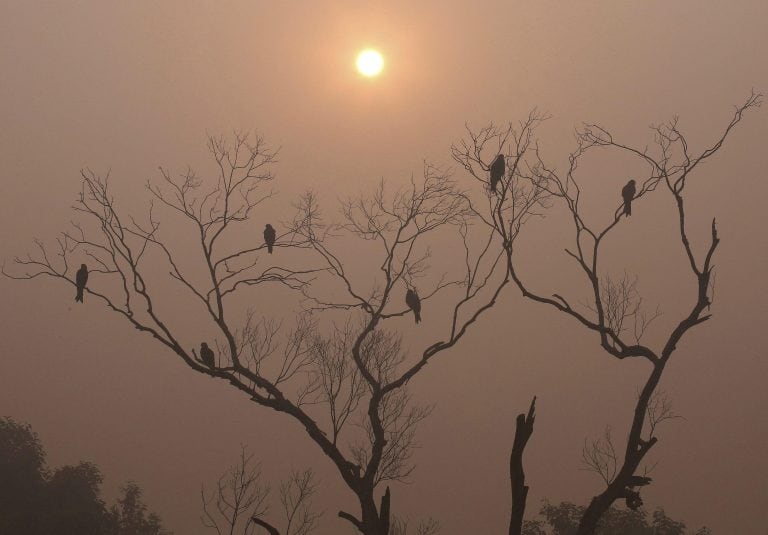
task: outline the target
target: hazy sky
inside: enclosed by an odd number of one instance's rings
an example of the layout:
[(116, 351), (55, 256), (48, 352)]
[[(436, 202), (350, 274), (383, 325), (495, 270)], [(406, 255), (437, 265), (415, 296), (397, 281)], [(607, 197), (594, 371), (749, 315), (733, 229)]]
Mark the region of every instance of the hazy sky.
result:
[[(562, 168), (571, 147), (573, 127), (584, 121), (601, 123), (637, 146), (652, 142), (647, 126), (677, 115), (694, 148), (710, 142), (753, 88), (768, 91), (768, 4), (764, 1), (510, 1), (202, 2), (0, 1), (0, 255), (6, 262), (30, 249), (33, 238), (51, 239), (70, 219), (82, 167), (108, 171), (128, 213), (143, 213), (145, 180), (157, 176), (157, 167), (207, 169), (205, 134), (255, 128), (281, 150), (275, 186), (279, 194), (264, 216), (277, 218), (306, 187), (317, 190), (330, 215), (338, 195), (368, 190), (381, 176), (396, 183), (421, 172), (424, 160), (451, 167), (449, 146), (463, 134), (464, 124), (517, 121), (535, 106), (554, 116), (540, 131), (544, 151)], [(92, 459), (104, 470), (109, 495), (129, 477), (146, 489), (147, 500), (177, 534), (200, 535), (198, 488), (232, 462), (241, 442), (250, 446), (275, 482), (293, 467), (315, 466), (322, 481), (323, 535), (351, 531), (335, 514), (341, 504), (353, 508), (353, 497), (296, 423), (253, 404), (221, 382), (197, 374), (94, 302), (74, 307), (70, 288), (48, 281), (22, 283), (0, 278), (3, 335), (0, 339), (0, 413), (31, 423), (41, 436), (54, 465)], [(510, 289), (494, 312), (455, 350), (438, 358), (412, 385), (420, 401), (435, 404), (433, 415), (421, 425), (413, 484), (393, 486), (393, 506), (399, 515), (438, 517), (446, 534), (505, 532), (509, 505), (507, 469), (515, 416), (538, 394), (540, 415), (525, 458), (532, 514), (543, 497), (586, 503), (602, 486), (598, 477), (579, 470), (582, 443), (609, 425), (622, 437), (646, 364), (612, 360), (573, 321), (526, 301)], [(701, 170), (690, 199), (693, 237), (706, 237), (711, 217), (717, 216), (722, 242), (717, 254), (717, 290), (713, 319), (686, 338), (667, 369), (663, 385), (683, 418), (664, 425), (652, 457), (659, 462), (644, 500), (693, 526), (709, 525), (718, 535), (764, 533), (768, 520), (768, 388), (768, 356), (763, 338), (768, 312), (766, 225), (768, 109), (749, 114), (715, 159)], [(659, 195), (644, 212), (637, 207), (625, 236), (631, 247), (615, 246), (611, 268), (643, 271), (641, 291), (673, 321), (694, 291), (674, 236), (674, 215), (669, 199)], [(555, 217), (531, 231), (526, 268), (543, 290), (568, 288), (573, 269), (557, 243), (567, 231)], [(592, 202), (615, 205), (628, 172), (611, 159), (591, 169)], [(354, 71), (354, 53), (368, 45), (379, 48), (388, 61), (384, 75), (375, 80), (361, 79)], [(406, 343), (416, 347), (440, 334), (426, 319), (420, 332), (402, 321)], [(455, 178), (473, 185), (458, 169)]]

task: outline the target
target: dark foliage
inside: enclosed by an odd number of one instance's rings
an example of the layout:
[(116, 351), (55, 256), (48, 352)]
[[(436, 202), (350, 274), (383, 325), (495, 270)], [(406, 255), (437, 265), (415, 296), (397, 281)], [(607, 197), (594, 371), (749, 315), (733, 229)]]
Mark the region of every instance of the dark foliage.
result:
[[(635, 510), (614, 507), (610, 507), (602, 517), (597, 528), (596, 535), (711, 535), (711, 531), (707, 528), (701, 528), (695, 531), (687, 530), (685, 523), (669, 518), (661, 507), (656, 509), (649, 518), (647, 512), (641, 509)], [(541, 520), (525, 521), (523, 528), (522, 535), (577, 535), (579, 523), (585, 511), (585, 507), (566, 502), (554, 505), (545, 500), (540, 511)]]
[(153, 513), (147, 515), (146, 507), (141, 499), (141, 489), (134, 483), (129, 483), (121, 489), (121, 496), (110, 511), (100, 496), (103, 478), (99, 468), (94, 463), (82, 462), (73, 466), (68, 465), (52, 470), (46, 466), (45, 452), (38, 436), (28, 424), (20, 424), (9, 418), (1, 418), (0, 423), (0, 533), (18, 535), (171, 535), (162, 525), (160, 519)]

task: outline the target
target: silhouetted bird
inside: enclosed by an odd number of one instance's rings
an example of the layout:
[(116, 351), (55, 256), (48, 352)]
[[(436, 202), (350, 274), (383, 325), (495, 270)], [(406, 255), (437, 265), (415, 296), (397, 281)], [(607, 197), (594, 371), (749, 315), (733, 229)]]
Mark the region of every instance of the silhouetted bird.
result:
[(276, 232), (274, 228), (270, 224), (266, 224), (264, 231), (264, 240), (268, 247), (268, 253), (272, 254), (273, 250), (273, 246), (276, 240)]
[(77, 291), (75, 301), (83, 303), (83, 296), (86, 285), (88, 278), (88, 270), (86, 264), (81, 264), (80, 269), (76, 273), (76, 277), (75, 279)]
[(421, 306), (420, 299), (416, 291), (409, 288), (406, 293), (405, 300), (407, 305), (414, 313), (416, 324), (420, 323), (421, 319)]
[(200, 350), (200, 357), (203, 363), (210, 368), (215, 368), (215, 359), (213, 351), (209, 347), (206, 342), (202, 342)]
[(497, 184), (505, 174), (505, 159), (503, 155), (499, 154), (496, 158), (492, 164), (490, 168), (490, 187), (492, 192), (496, 193)]
[(622, 188), (622, 195), (624, 203), (624, 214), (631, 217), (631, 205), (633, 200), (635, 196), (636, 190), (635, 180), (631, 180)]

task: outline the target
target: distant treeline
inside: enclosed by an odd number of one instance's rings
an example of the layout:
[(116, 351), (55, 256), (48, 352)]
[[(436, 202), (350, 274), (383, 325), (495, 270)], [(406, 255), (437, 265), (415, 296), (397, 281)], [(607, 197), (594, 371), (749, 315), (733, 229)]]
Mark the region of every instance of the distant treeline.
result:
[[(52, 469), (47, 466), (45, 451), (38, 436), (28, 424), (21, 424), (9, 418), (0, 418), (0, 534), (27, 535), (166, 535), (173, 534), (164, 528), (159, 515), (148, 511), (142, 499), (142, 491), (136, 483), (129, 482), (121, 488), (121, 493), (115, 504), (109, 508), (101, 496), (102, 473), (94, 463), (86, 462)], [(611, 507), (601, 519), (596, 535), (713, 535), (707, 527), (689, 531), (684, 522), (671, 519), (661, 507), (652, 512)], [(522, 535), (575, 535), (585, 508), (568, 502), (555, 505), (545, 500), (539, 512), (539, 519), (525, 521)]]
[(142, 500), (142, 491), (136, 483), (129, 482), (121, 488), (120, 498), (109, 508), (101, 496), (102, 473), (94, 463), (86, 462), (52, 469), (47, 466), (45, 451), (38, 436), (28, 424), (21, 424), (9, 418), (0, 418), (0, 534), (29, 535), (173, 535), (162, 526), (159, 516), (149, 511)]
[[(662, 508), (657, 508), (652, 514), (642, 509), (635, 510), (612, 507), (602, 516), (595, 535), (712, 535), (712, 531), (705, 527), (693, 531), (687, 530), (685, 522), (674, 520), (668, 517)], [(584, 513), (585, 507), (566, 502), (562, 502), (556, 506), (545, 500), (539, 514), (543, 519), (524, 522), (522, 535), (576, 535), (579, 523)]]

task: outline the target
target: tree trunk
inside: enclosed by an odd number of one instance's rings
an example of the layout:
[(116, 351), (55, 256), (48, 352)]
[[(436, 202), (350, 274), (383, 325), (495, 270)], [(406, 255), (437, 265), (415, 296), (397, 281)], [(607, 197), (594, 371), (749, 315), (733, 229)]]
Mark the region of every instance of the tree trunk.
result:
[(380, 511), (377, 511), (372, 491), (357, 495), (361, 506), (362, 519), (360, 521), (352, 515), (343, 511), (338, 512), (338, 516), (347, 520), (355, 526), (362, 535), (388, 535), (390, 527), (390, 490), (388, 486), (381, 500)]
[(525, 485), (525, 476), (523, 468), (522, 456), (528, 440), (532, 434), (533, 430), (536, 397), (534, 396), (527, 415), (519, 414), (516, 420), (516, 428), (512, 451), (510, 458), (510, 478), (512, 497), (512, 507), (509, 531), (509, 535), (521, 535), (527, 496), (529, 487)]
[(594, 535), (598, 522), (605, 512), (609, 509), (615, 498), (608, 495), (607, 492), (593, 498), (584, 513), (578, 527), (577, 535)]

